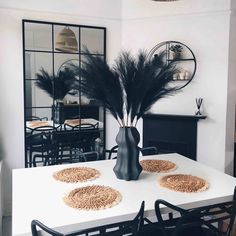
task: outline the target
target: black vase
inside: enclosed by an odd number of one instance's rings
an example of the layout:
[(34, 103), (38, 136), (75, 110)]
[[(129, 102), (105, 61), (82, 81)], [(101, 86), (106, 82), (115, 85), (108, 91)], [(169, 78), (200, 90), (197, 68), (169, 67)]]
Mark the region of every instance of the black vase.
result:
[(140, 136), (139, 133), (135, 127), (121, 127), (116, 138), (116, 141), (118, 145), (117, 158), (116, 164), (114, 168), (113, 169), (118, 179), (131, 180), (137, 180), (142, 170), (142, 168), (139, 162), (139, 151), (138, 144), (140, 140)]
[(53, 119), (55, 123), (59, 124), (63, 124), (65, 120), (64, 115), (64, 104), (61, 102), (57, 102), (55, 107), (54, 105), (53, 107)]

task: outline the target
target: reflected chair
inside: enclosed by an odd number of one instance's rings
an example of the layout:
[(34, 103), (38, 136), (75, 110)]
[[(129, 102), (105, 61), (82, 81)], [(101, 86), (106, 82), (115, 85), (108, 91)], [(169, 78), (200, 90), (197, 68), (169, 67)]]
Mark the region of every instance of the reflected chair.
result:
[[(156, 147), (154, 146), (149, 146), (151, 147), (147, 147), (141, 148), (139, 146), (139, 149), (142, 155), (145, 156), (158, 154), (158, 151)], [(117, 145), (113, 147), (109, 150), (105, 150), (105, 153), (108, 153), (108, 155), (107, 159), (116, 159), (116, 155), (114, 155), (112, 154), (117, 154), (118, 149), (118, 145)], [(113, 157), (111, 156), (113, 155)]]
[[(148, 235), (152, 236), (156, 235), (165, 236), (230, 236), (235, 218), (236, 210), (236, 187), (234, 191), (233, 201), (222, 203), (205, 206), (186, 210), (179, 207), (173, 205), (163, 200), (157, 200), (155, 203), (155, 208), (157, 219), (157, 223), (151, 223), (145, 227), (143, 229), (142, 235)], [(161, 205), (173, 212), (177, 212), (178, 213), (177, 217), (173, 218), (164, 219), (163, 215), (161, 212)]]
[(64, 124), (62, 128), (53, 134), (53, 140), (57, 145), (59, 153), (58, 154), (58, 163), (60, 164), (66, 162), (72, 163), (75, 162), (87, 161), (98, 160), (98, 153), (94, 151), (94, 145), (95, 139), (99, 136), (98, 125), (88, 124), (84, 124), (73, 126), (66, 124)]
[(73, 149), (78, 149), (83, 152), (85, 152), (94, 151), (94, 147), (95, 141), (96, 138), (100, 137), (100, 135), (98, 127), (98, 123), (94, 124), (87, 123), (83, 123), (75, 126), (72, 126), (68, 124), (64, 124), (65, 130), (75, 132), (73, 133), (77, 133), (76, 137), (78, 138), (74, 139), (73, 139), (71, 144)]
[(94, 235), (115, 236), (128, 235), (138, 235), (143, 225), (144, 203), (144, 201), (143, 201), (140, 208), (139, 212), (133, 220), (125, 221), (112, 224), (99, 226), (87, 229), (76, 231), (69, 233), (61, 233), (51, 229), (35, 219), (31, 223), (32, 236), (39, 236), (37, 229), (37, 228), (42, 229), (40, 230), (49, 234), (49, 235), (56, 236), (74, 236), (79, 235), (83, 236)]
[(25, 119), (27, 121), (44, 121), (42, 120), (46, 121), (49, 119), (46, 117), (41, 117), (43, 118), (36, 116), (26, 116)]
[(55, 157), (54, 152), (56, 147), (55, 146), (52, 141), (52, 133), (56, 131), (56, 128), (52, 126), (42, 126), (32, 129), (32, 130), (31, 134), (26, 137), (26, 144), (28, 155), (28, 167), (37, 166), (37, 163), (42, 163), (43, 165), (47, 165), (52, 164), (53, 161)]

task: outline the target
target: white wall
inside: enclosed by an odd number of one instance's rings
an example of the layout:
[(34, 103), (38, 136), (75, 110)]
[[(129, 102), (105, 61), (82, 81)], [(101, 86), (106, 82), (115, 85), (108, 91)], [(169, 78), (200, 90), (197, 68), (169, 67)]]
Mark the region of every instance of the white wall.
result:
[[(0, 72), (1, 77), (0, 88), (0, 104), (1, 110), (0, 121), (0, 148), (4, 163), (3, 195), (4, 205), (4, 215), (10, 214), (11, 210), (11, 191), (12, 185), (11, 170), (14, 168), (24, 168), (24, 125), (23, 80), (23, 66), (22, 43), (22, 19), (30, 19), (47, 21), (71, 23), (107, 27), (107, 58), (109, 62), (116, 56), (121, 46), (121, 25), (120, 21), (114, 18), (106, 19), (102, 17), (98, 18), (87, 17), (83, 17), (72, 15), (65, 15), (47, 12), (19, 10), (0, 8), (0, 29), (1, 33), (0, 42), (0, 51), (1, 55)], [(87, 7), (87, 14), (84, 9), (83, 15), (89, 14), (92, 7), (95, 12), (96, 5), (94, 0), (90, 7)], [(102, 1), (98, 1), (99, 3), (97, 6), (99, 12)], [(3, 1), (3, 3), (10, 3), (13, 1)], [(24, 1), (31, 6), (30, 1)], [(107, 12), (108, 16), (112, 12)], [(119, 13), (120, 9), (116, 9)], [(40, 5), (46, 5), (44, 4), (40, 3)], [(110, 5), (110, 9), (112, 9), (111, 4)]]
[(236, 1), (232, 1), (235, 5), (232, 9), (230, 22), (229, 47), (229, 54), (228, 75), (227, 97), (227, 106), (226, 127), (226, 142), (225, 146), (226, 152), (226, 159), (225, 157), (226, 165), (226, 172), (230, 173), (231, 172), (234, 165), (234, 161), (230, 158), (234, 153), (234, 143), (231, 141), (234, 140), (235, 132), (235, 115), (236, 93), (236, 82), (235, 78), (236, 72), (236, 39), (236, 17), (235, 13), (236, 5)]
[[(161, 113), (193, 114), (196, 109), (195, 102), (195, 97), (203, 97), (205, 111), (208, 117), (206, 121), (199, 121), (198, 144), (198, 160), (224, 171), (225, 169), (230, 173), (229, 166), (232, 162), (232, 141), (235, 97), (233, 80), (235, 73), (234, 69), (235, 51), (234, 45), (231, 47), (232, 53), (228, 55), (228, 41), (234, 41), (235, 31), (230, 34), (229, 27), (235, 27), (235, 20), (230, 20), (230, 0), (184, 0), (166, 3), (160, 3), (149, 0), (59, 0), (43, 0), (39, 1), (25, 0), (0, 0), (0, 53), (1, 57), (0, 70), (1, 79), (0, 86), (0, 105), (1, 109), (0, 122), (0, 154), (4, 159), (4, 211), (5, 215), (10, 213), (11, 205), (11, 169), (20, 168), (24, 166), (23, 93), (22, 29), (21, 24), (22, 18), (29, 19), (101, 26), (107, 27), (107, 57), (110, 62), (115, 58), (122, 47), (131, 49), (135, 52), (140, 48), (150, 49), (158, 43), (167, 40), (176, 40), (185, 43), (192, 48), (197, 58), (198, 66), (196, 77), (192, 83), (181, 93), (172, 98), (158, 102), (153, 110)], [(118, 127), (113, 118), (108, 115), (107, 126), (107, 146), (111, 147), (115, 143), (114, 139), (117, 133)], [(138, 126), (141, 131), (142, 125), (142, 120)], [(228, 90), (231, 95), (226, 95)]]
[[(197, 72), (193, 81), (180, 93), (172, 97), (166, 98), (156, 103), (151, 111), (155, 113), (183, 114), (194, 115), (196, 110), (195, 97), (204, 97), (204, 109), (207, 119), (199, 121), (198, 126), (198, 139), (197, 160), (223, 171), (232, 173), (233, 153), (233, 140), (232, 136), (234, 123), (233, 118), (235, 101), (232, 96), (227, 96), (228, 88), (232, 92), (232, 75), (236, 73), (232, 70), (231, 83), (228, 77), (228, 60), (230, 20), (230, 1), (221, 0), (197, 1), (183, 1), (168, 3), (159, 3), (151, 1), (146, 4), (140, 4), (143, 0), (138, 1), (130, 0), (123, 0), (122, 47), (131, 49), (135, 52), (142, 47), (149, 50), (157, 44), (164, 41), (173, 40), (179, 41), (189, 46), (193, 51), (197, 59)], [(226, 151), (226, 140), (229, 142)], [(228, 120), (228, 126), (225, 125)], [(225, 119), (230, 116), (231, 118)]]
[(59, 0), (61, 1), (55, 0), (39, 0), (41, 1), (33, 0), (20, 0), (22, 1), (14, 0), (1, 0), (0, 7), (5, 8), (25, 10), (49, 12), (52, 13), (73, 15), (83, 17), (92, 17), (93, 19), (97, 18), (110, 19), (120, 19), (121, 11), (121, 0), (85, 0)]

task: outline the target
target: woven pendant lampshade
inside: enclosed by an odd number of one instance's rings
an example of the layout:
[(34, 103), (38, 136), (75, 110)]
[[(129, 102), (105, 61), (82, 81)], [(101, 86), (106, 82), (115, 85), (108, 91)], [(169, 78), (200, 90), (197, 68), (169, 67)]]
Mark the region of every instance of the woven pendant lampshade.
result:
[(56, 50), (60, 51), (65, 52), (75, 53), (78, 52), (78, 45), (77, 40), (75, 34), (69, 27), (65, 27), (65, 28), (61, 30), (57, 37), (56, 44)]

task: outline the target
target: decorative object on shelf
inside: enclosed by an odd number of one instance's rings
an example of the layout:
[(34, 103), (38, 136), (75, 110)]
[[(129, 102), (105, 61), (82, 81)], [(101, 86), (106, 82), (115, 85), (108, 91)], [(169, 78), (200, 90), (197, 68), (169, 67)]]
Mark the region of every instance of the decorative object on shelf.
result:
[(65, 52), (74, 53), (78, 52), (78, 43), (74, 32), (67, 26), (65, 26), (59, 33), (56, 40), (56, 47), (55, 49), (59, 51)]
[(184, 68), (179, 68), (175, 74), (174, 73), (173, 78), (174, 82), (176, 80), (189, 80), (190, 78), (190, 72), (187, 72), (189, 71), (182, 69)]
[(183, 47), (179, 44), (172, 44), (169, 49), (169, 59), (173, 60), (178, 59), (182, 58), (181, 57), (181, 53), (183, 49)]
[(196, 102), (197, 108), (198, 109), (196, 113), (194, 114), (197, 115), (201, 116), (202, 115), (201, 111), (201, 107), (203, 100), (203, 98), (196, 98)]
[(90, 185), (92, 186), (87, 186), (79, 188), (77, 188), (71, 191), (64, 199), (65, 203), (69, 206), (73, 208), (84, 210), (99, 210), (103, 209), (110, 208), (116, 205), (122, 200), (122, 196), (119, 191), (107, 186), (97, 185)]
[(209, 188), (209, 185), (207, 181), (199, 177), (190, 175), (182, 174), (176, 174), (172, 175), (167, 175), (160, 178), (160, 185), (167, 188), (175, 191), (184, 192), (189, 192), (187, 193), (196, 192), (200, 192), (205, 190)]
[(195, 56), (192, 50), (186, 45), (180, 42), (176, 41), (167, 41), (160, 43), (155, 46), (151, 49), (149, 53), (149, 57), (154, 57), (165, 51), (165, 63), (168, 64), (171, 62), (174, 62), (176, 69), (177, 72), (173, 75), (173, 81), (182, 81), (180, 88), (182, 88), (188, 85), (192, 80), (196, 72), (197, 65)]
[[(119, 146), (117, 156), (117, 163), (113, 170), (118, 178), (128, 180), (136, 180), (142, 169), (138, 160), (139, 159), (137, 145), (139, 141), (138, 132), (135, 127), (138, 121), (146, 111), (148, 111), (153, 104), (160, 99), (168, 95), (172, 95), (180, 88), (175, 86), (169, 86), (172, 81), (173, 76), (176, 72), (174, 65), (174, 61), (170, 61), (167, 65), (163, 60), (165, 52), (161, 53), (154, 58), (150, 58), (146, 52), (140, 51), (136, 58), (128, 52), (122, 52), (118, 57), (113, 66), (109, 66), (101, 57), (93, 55), (92, 56), (86, 48), (85, 59), (82, 68), (76, 65), (72, 66), (76, 74), (81, 75), (82, 78), (80, 86), (81, 90), (87, 97), (101, 102), (111, 113), (120, 125), (120, 130), (117, 136), (117, 141)], [(128, 169), (129, 173), (125, 173)]]

